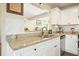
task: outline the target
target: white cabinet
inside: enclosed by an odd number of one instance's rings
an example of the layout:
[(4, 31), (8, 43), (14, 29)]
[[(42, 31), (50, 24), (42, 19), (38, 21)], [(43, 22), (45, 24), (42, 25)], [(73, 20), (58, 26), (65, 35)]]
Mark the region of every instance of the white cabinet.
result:
[(53, 56), (54, 54), (54, 48), (52, 44), (49, 44), (52, 42), (48, 43), (44, 42), (46, 43), (43, 43), (39, 44), (36, 51), (36, 55), (39, 56)]
[(78, 8), (68, 8), (63, 10), (62, 9), (61, 16), (61, 22), (62, 26), (64, 24), (68, 25), (66, 24), (79, 24), (78, 15)]
[(35, 56), (35, 54), (36, 54), (34, 49), (38, 48), (36, 46), (36, 45), (32, 46), (31, 46), (24, 48), (14, 51), (16, 53), (13, 55), (18, 56)]
[(37, 47), (38, 51), (37, 49), (37, 55), (40, 56), (59, 56), (60, 54), (60, 38), (59, 37), (45, 42), (43, 42), (39, 44), (38, 45), (38, 49)]
[(60, 54), (60, 38), (58, 38), (60, 37), (56, 38), (43, 42), (30, 46), (29, 46), (25, 48), (24, 48), (14, 51), (14, 55), (19, 56), (59, 56)]
[(66, 51), (76, 55), (78, 54), (77, 48), (78, 50), (78, 40), (77, 35), (66, 35), (65, 46), (66, 44), (65, 49)]
[(51, 18), (51, 24), (61, 24), (60, 20), (61, 22), (61, 10), (58, 8), (54, 8), (53, 10), (52, 8), (51, 15), (52, 20)]
[(56, 38), (56, 41), (54, 43), (54, 56), (60, 56), (60, 38)]
[(5, 56), (13, 56), (14, 55), (14, 51), (13, 51), (7, 41), (6, 44), (6, 51), (3, 52), (5, 52)]

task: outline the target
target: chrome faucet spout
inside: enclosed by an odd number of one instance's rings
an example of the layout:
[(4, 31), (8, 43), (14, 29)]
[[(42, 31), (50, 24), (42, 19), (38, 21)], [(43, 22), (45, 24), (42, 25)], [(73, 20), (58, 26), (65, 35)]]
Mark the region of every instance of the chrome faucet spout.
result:
[(43, 27), (42, 30), (42, 36), (44, 34), (44, 30), (47, 31), (47, 27)]

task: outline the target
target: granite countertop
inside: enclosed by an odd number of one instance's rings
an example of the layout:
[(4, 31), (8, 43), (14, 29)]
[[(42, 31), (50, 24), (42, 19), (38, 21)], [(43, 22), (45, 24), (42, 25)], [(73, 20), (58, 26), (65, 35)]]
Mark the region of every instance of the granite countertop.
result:
[(70, 32), (58, 33), (57, 34), (56, 32), (52, 34), (53, 36), (45, 38), (41, 37), (42, 36), (37, 36), (25, 37), (21, 37), (21, 36), (17, 38), (17, 39), (13, 41), (12, 39), (10, 42), (8, 38), (7, 41), (12, 49), (14, 50), (18, 50), (18, 49), (22, 48), (36, 44), (42, 42), (56, 38), (63, 35), (78, 35), (79, 33), (79, 32), (72, 33)]
[(52, 37), (44, 38), (37, 36), (30, 37), (24, 38), (19, 38), (14, 41), (9, 41), (7, 40), (10, 46), (13, 50), (17, 50), (21, 48), (22, 48), (36, 44), (42, 42), (52, 39), (53, 39), (59, 36), (60, 35), (55, 35)]

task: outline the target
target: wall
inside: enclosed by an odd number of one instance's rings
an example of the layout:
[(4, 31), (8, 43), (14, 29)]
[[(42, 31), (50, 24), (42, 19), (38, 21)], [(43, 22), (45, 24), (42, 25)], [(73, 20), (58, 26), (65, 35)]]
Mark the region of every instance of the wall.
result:
[(12, 14), (8, 13), (6, 13), (5, 19), (6, 17), (5, 22), (6, 26), (5, 27), (6, 34), (15, 34), (24, 33), (24, 17), (22, 16)]
[[(39, 29), (40, 29), (45, 26), (49, 27), (47, 26), (48, 24), (49, 17), (44, 17), (40, 18), (42, 17), (35, 19), (36, 20), (30, 19), (32, 20), (26, 19), (25, 20), (25, 27), (29, 29), (31, 31), (35, 31), (35, 27), (39, 27)], [(36, 22), (36, 21), (40, 20), (41, 21), (41, 25), (37, 25)]]
[(6, 35), (11, 34), (15, 34), (24, 33), (24, 16), (17, 15), (9, 13), (6, 12), (6, 4), (1, 4), (1, 9), (0, 7), (1, 11), (1, 20), (0, 18), (1, 25), (1, 36), (2, 50), (2, 55), (6, 55), (8, 47), (7, 46)]
[(31, 20), (25, 19), (25, 23), (24, 27), (29, 29), (30, 31), (34, 31), (34, 30), (36, 26), (36, 20)]

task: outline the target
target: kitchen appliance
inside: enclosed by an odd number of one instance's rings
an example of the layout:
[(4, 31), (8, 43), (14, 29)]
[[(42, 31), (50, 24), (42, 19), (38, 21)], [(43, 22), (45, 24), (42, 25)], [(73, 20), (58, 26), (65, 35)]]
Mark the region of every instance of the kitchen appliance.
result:
[(79, 34), (78, 36), (78, 57), (79, 55)]
[(63, 36), (60, 36), (60, 52), (62, 56), (65, 52), (65, 35), (61, 35)]
[(78, 36), (78, 49), (79, 47), (79, 34)]

